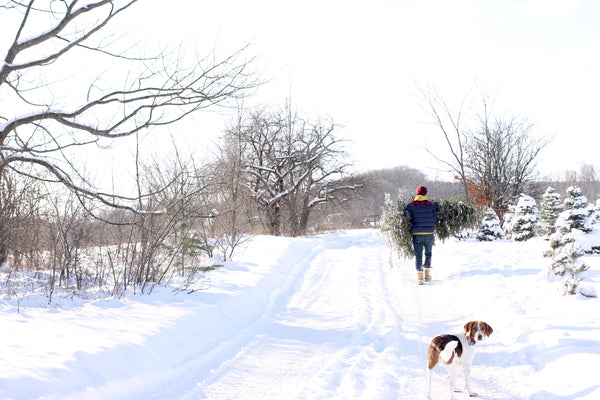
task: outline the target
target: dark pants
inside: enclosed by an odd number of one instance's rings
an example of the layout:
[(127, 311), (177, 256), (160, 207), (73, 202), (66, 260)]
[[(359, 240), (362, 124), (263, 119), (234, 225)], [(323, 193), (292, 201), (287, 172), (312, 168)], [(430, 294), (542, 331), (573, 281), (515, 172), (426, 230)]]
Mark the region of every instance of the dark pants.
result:
[[(432, 250), (434, 243), (434, 234), (429, 234), (427, 235), (413, 235), (413, 245), (415, 253), (416, 259), (416, 267), (417, 271), (422, 272), (424, 268), (431, 268)], [(425, 254), (425, 259), (423, 263), (423, 250)]]

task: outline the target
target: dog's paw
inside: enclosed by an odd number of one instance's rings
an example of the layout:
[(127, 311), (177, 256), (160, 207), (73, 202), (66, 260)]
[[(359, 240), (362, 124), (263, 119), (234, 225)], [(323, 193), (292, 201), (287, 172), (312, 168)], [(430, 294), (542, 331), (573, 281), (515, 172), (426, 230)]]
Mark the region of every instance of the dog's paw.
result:
[(471, 397), (477, 397), (478, 395), (478, 394), (474, 392), (470, 392), (469, 395)]

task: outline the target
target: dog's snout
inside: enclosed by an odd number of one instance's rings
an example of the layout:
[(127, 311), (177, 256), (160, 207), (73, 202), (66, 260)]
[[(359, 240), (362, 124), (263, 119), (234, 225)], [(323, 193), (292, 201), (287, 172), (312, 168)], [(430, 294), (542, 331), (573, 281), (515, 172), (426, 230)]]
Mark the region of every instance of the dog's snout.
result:
[(477, 339), (481, 341), (483, 339), (483, 335), (482, 333), (478, 333), (477, 338)]

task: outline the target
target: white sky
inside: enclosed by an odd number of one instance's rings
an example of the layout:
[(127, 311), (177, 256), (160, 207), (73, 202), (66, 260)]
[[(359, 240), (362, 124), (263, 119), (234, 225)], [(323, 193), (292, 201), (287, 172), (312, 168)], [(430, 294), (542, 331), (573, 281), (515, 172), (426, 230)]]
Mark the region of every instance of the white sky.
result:
[(535, 124), (535, 134), (557, 135), (540, 159), (540, 169), (546, 174), (567, 170), (578, 170), (583, 162), (600, 166), (597, 147), (599, 130), (597, 114), (600, 109), (600, 2), (592, 0), (504, 0), (500, 1), (458, 0), (389, 1), (383, 0), (319, 0), (297, 1), (265, 0), (221, 0), (217, 2), (178, 0), (180, 6), (166, 10), (163, 1), (151, 12), (160, 11), (160, 15), (148, 16), (159, 27), (160, 20), (176, 24), (171, 35), (180, 35), (221, 51), (252, 43), (269, 75), (276, 77), (251, 100), (282, 104), (289, 92), (297, 107), (309, 116), (328, 115), (345, 128), (339, 132), (354, 142), (350, 149), (359, 169), (383, 168), (404, 165), (425, 168), (432, 175), (439, 166), (424, 149), (425, 145), (434, 150), (443, 137), (432, 125), (418, 105), (421, 99), (417, 88), (429, 85), (437, 86), (447, 101), (458, 103), (470, 92), (475, 95), (474, 84), (478, 79), (496, 96), (495, 111), (500, 114), (512, 114), (526, 118)]
[[(258, 67), (272, 78), (249, 102), (282, 105), (288, 95), (302, 114), (308, 117), (329, 116), (343, 128), (339, 133), (353, 142), (349, 149), (359, 171), (405, 165), (422, 169), (434, 178), (441, 166), (423, 148), (444, 150), (441, 133), (433, 126), (419, 106), (418, 87), (437, 86), (447, 101), (458, 104), (473, 88), (476, 80), (483, 81), (487, 90), (496, 94), (495, 112), (525, 117), (536, 125), (534, 132), (540, 135), (557, 135), (540, 159), (541, 173), (554, 174), (567, 170), (578, 170), (582, 163), (591, 163), (600, 168), (597, 152), (599, 131), (597, 114), (600, 109), (600, 2), (595, 0), (311, 0), (300, 1), (262, 0), (175, 1), (142, 0), (131, 9), (127, 19), (131, 33), (143, 32), (145, 40), (178, 45), (182, 39), (203, 55), (214, 49), (223, 56), (251, 42), (251, 51), (260, 54)], [(201, 157), (207, 143), (215, 139), (227, 119), (200, 115), (171, 130)], [(180, 134), (192, 131), (193, 136)]]

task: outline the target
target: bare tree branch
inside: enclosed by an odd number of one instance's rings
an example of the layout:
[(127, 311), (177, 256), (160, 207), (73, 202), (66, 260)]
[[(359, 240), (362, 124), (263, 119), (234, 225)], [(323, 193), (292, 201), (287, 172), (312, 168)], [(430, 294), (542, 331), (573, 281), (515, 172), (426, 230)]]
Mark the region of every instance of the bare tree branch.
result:
[(471, 130), (463, 129), (460, 123), (462, 110), (466, 100), (462, 102), (455, 118), (446, 103), (436, 91), (423, 92), (430, 117), (440, 129), (450, 151), (450, 159), (433, 155), (453, 170), (465, 188), (465, 192), (471, 199), (498, 210), (515, 199), (524, 190), (527, 183), (531, 181), (535, 172), (536, 161), (543, 148), (548, 144), (550, 139), (546, 137), (536, 138), (532, 133), (533, 125), (526, 120), (513, 117), (500, 117), (493, 115), (490, 106), (490, 99), (483, 89), (481, 93), (481, 112), (472, 118), (477, 125)]
[(342, 180), (349, 165), (346, 161), (347, 155), (343, 150), (343, 141), (334, 135), (335, 124), (330, 121), (307, 122), (291, 112), (288, 105), (283, 111), (268, 112), (264, 109), (253, 113), (247, 118), (237, 122), (238, 128), (230, 130), (242, 144), (244, 151), (241, 155), (242, 170), (245, 174), (241, 177), (239, 185), (245, 188), (255, 200), (259, 211), (263, 217), (267, 229), (270, 234), (281, 235), (285, 229), (293, 236), (306, 234), (309, 215), (317, 205), (334, 201), (336, 193), (348, 192), (361, 188), (359, 184), (352, 185)]
[[(68, 174), (60, 168), (47, 160), (38, 158), (30, 157), (26, 155), (13, 155), (8, 159), (1, 157), (0, 161), (6, 165), (15, 162), (21, 162), (29, 164), (35, 164), (41, 166), (55, 177), (57, 181), (73, 191), (89, 198), (98, 200), (103, 204), (115, 208), (127, 210), (134, 212), (143, 213), (143, 212), (133, 207), (113, 202), (107, 199), (108, 196), (77, 185), (73, 183)], [(34, 176), (38, 179), (42, 179), (36, 176)], [(110, 197), (114, 197), (112, 194)]]
[[(253, 59), (245, 60), (246, 47), (222, 59), (200, 58), (191, 65), (165, 54), (134, 56), (111, 50), (92, 38), (111, 35), (111, 22), (131, 8), (138, 0), (70, 0), (57, 2), (30, 0), (26, 2), (8, 1), (1, 8), (8, 10), (7, 17), (21, 16), (13, 38), (0, 65), (0, 92), (4, 103), (15, 106), (0, 110), (0, 171), (8, 166), (19, 172), (18, 163), (30, 163), (42, 167), (69, 189), (95, 199), (108, 206), (120, 207), (103, 194), (94, 190), (81, 179), (81, 183), (74, 183), (74, 178), (80, 175), (65, 150), (133, 135), (145, 130), (174, 123), (193, 113), (240, 97), (259, 84), (250, 68)], [(110, 80), (97, 75), (78, 77), (75, 84), (56, 77), (63, 74), (64, 66), (71, 67), (75, 76), (81, 71), (81, 52), (95, 55), (89, 59), (92, 64), (100, 57), (118, 59), (121, 63), (106, 63), (117, 68), (110, 71)], [(115, 73), (128, 72), (123, 80), (113, 81)], [(125, 66), (123, 60), (135, 64)], [(137, 76), (127, 71), (139, 71)], [(39, 21), (47, 21), (45, 27)], [(133, 209), (125, 204), (124, 209)]]
[(421, 94), (426, 106), (422, 107), (436, 125), (441, 131), (451, 155), (451, 159), (449, 160), (442, 156), (433, 153), (429, 148), (425, 150), (438, 161), (449, 167), (451, 172), (454, 172), (463, 185), (466, 193), (469, 193), (469, 183), (467, 177), (467, 172), (465, 166), (466, 162), (464, 149), (465, 133), (462, 127), (461, 122), (463, 109), (467, 100), (467, 96), (463, 99), (455, 115), (451, 110), (436, 88), (430, 87), (427, 90), (421, 89)]

